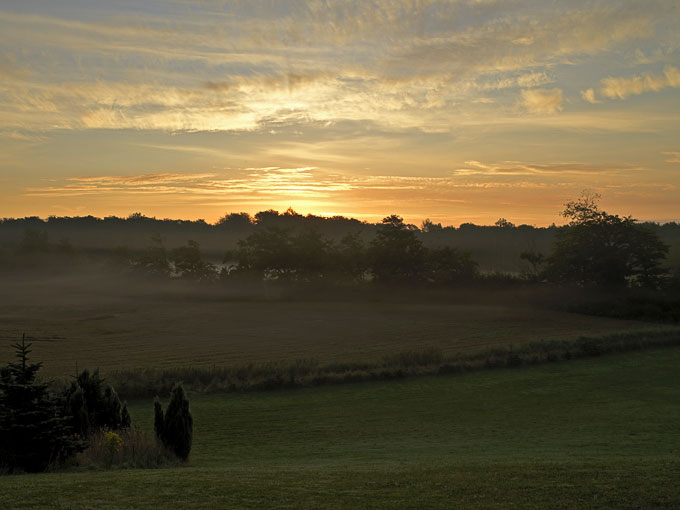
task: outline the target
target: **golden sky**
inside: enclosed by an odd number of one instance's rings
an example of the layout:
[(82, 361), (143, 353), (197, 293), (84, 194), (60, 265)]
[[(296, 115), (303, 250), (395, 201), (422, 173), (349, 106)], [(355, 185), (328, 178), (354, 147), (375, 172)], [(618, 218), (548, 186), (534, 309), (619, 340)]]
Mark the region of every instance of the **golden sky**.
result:
[(412, 0), (72, 1), (24, 1), (0, 3), (0, 217), (64, 215), (126, 216), (137, 211), (150, 216), (214, 220), (229, 212), (293, 208), (301, 213), (338, 214), (371, 220), (398, 213), (417, 225), (425, 218), (452, 225), (468, 222), (488, 225), (502, 216), (516, 223), (543, 225), (558, 222), (563, 203), (585, 191), (601, 193), (605, 210), (647, 220), (680, 220), (680, 8), (677, 0), (639, 1)]

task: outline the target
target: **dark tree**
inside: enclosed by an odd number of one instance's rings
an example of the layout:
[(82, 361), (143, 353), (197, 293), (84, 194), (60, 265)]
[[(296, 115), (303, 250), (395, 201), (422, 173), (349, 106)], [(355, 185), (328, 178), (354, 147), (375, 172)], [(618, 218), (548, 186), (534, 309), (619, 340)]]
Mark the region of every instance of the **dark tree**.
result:
[(78, 385), (74, 383), (65, 395), (66, 415), (70, 417), (70, 423), (76, 434), (83, 438), (88, 437), (90, 430), (90, 419), (84, 395), (83, 389)]
[(120, 428), (123, 429), (129, 429), (131, 426), (131, 417), (128, 410), (127, 406), (127, 402), (124, 402), (122, 406), (121, 413), (121, 419)]
[(134, 268), (141, 273), (152, 278), (159, 278), (168, 277), (171, 271), (169, 257), (160, 235), (152, 236), (153, 244), (141, 253), (134, 261)]
[(164, 416), (162, 406), (157, 396), (154, 401), (154, 429), (156, 437), (164, 443), (165, 443), (164, 436)]
[(332, 269), (332, 254), (334, 250), (333, 244), (317, 231), (311, 230), (306, 230), (292, 238), (293, 278), (297, 281), (308, 282), (323, 279)]
[(345, 235), (338, 244), (334, 252), (336, 269), (339, 271), (341, 279), (349, 281), (360, 282), (364, 280), (365, 276), (369, 269), (369, 263), (367, 249), (359, 233), (355, 233)]
[(592, 196), (584, 194), (580, 199), (567, 203), (562, 215), (569, 220), (568, 226), (558, 230), (554, 250), (548, 261), (546, 275), (553, 280), (577, 283), (583, 285), (622, 286), (627, 284), (645, 286), (657, 286), (663, 271), (660, 265), (668, 250), (655, 233), (643, 226), (639, 225), (630, 217), (621, 217), (609, 214), (599, 209), (597, 202), (599, 195)]
[(235, 259), (237, 263), (236, 273), (249, 275), (264, 279), (292, 279), (295, 273), (296, 263), (292, 237), (288, 230), (278, 227), (258, 227), (246, 239), (238, 241), (238, 247), (235, 252), (227, 254), (224, 260)]
[(92, 374), (85, 368), (76, 378), (69, 390), (70, 392), (77, 391), (79, 387), (82, 389), (85, 402), (85, 409), (87, 410), (90, 430), (96, 430), (102, 428), (106, 423), (106, 415), (107, 413), (103, 396), (104, 386), (104, 381), (99, 375), (99, 370), (95, 369)]
[(214, 281), (217, 277), (217, 270), (214, 265), (209, 262), (203, 260), (200, 250), (200, 246), (197, 241), (189, 240), (186, 246), (183, 246), (173, 249), (170, 255), (170, 261), (173, 263), (175, 272), (180, 278), (198, 281)]
[(30, 364), (28, 358), (30, 345), (22, 337), (22, 342), (13, 345), (20, 363), (10, 363), (0, 371), (0, 461), (11, 470), (19, 468), (29, 472), (43, 471), (52, 463), (61, 461), (84, 448), (86, 444), (74, 437), (74, 431), (68, 425), (68, 420), (62, 413), (62, 408), (57, 400), (48, 393), (48, 385), (37, 381), (36, 376), (43, 363)]
[(101, 422), (103, 426), (111, 430), (119, 429), (121, 425), (121, 412), (122, 406), (119, 397), (112, 386), (107, 386), (103, 395), (103, 407), (104, 411)]
[(244, 212), (238, 213), (231, 213), (224, 216), (217, 221), (216, 225), (223, 228), (229, 228), (241, 231), (250, 229), (253, 225), (253, 219), (248, 213)]
[(71, 424), (82, 437), (87, 437), (92, 432), (103, 429), (115, 430), (122, 427), (122, 413), (123, 409), (119, 398), (114, 388), (109, 385), (105, 385), (105, 381), (99, 375), (98, 368), (92, 374), (85, 368), (62, 396), (65, 408), (71, 420)]
[(426, 274), (429, 281), (435, 284), (449, 285), (459, 283), (464, 283), (472, 281), (478, 274), (478, 266), (468, 253), (462, 253), (454, 248), (448, 247), (432, 248), (426, 251)]
[(421, 241), (417, 238), (417, 227), (405, 224), (400, 216), (393, 215), (383, 219), (377, 230), (376, 235), (371, 243), (370, 252), (373, 273), (377, 281), (384, 282), (395, 282), (414, 281), (423, 277), (425, 258), (425, 251)]
[(528, 250), (520, 253), (520, 259), (526, 261), (529, 265), (529, 270), (524, 273), (525, 277), (530, 280), (537, 281), (541, 279), (542, 269), (546, 262), (546, 257), (541, 253), (534, 250)]
[(155, 417), (154, 426), (156, 434), (165, 446), (172, 451), (182, 460), (187, 460), (192, 446), (193, 426), (193, 420), (189, 408), (189, 404), (181, 384), (177, 384), (172, 390), (170, 400), (164, 416), (160, 402), (156, 399), (154, 403), (154, 413)]
[(504, 218), (500, 218), (495, 222), (494, 226), (500, 228), (515, 228), (515, 225), (511, 222)]

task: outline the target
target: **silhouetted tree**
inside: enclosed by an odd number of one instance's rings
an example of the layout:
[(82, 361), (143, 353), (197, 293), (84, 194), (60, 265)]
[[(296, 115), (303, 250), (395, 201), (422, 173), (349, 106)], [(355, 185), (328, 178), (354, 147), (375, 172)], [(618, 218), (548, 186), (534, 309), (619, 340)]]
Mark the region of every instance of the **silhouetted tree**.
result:
[(426, 274), (429, 281), (436, 284), (443, 284), (447, 285), (472, 281), (478, 274), (478, 264), (466, 253), (461, 253), (457, 249), (449, 247), (443, 247), (441, 248), (433, 248), (426, 250)]
[(121, 419), (120, 428), (123, 429), (127, 429), (131, 427), (131, 417), (128, 410), (127, 406), (127, 402), (124, 402), (121, 409)]
[(156, 437), (164, 443), (164, 416), (162, 406), (158, 397), (154, 398), (154, 429)]
[(498, 227), (499, 228), (515, 228), (515, 225), (511, 222), (504, 218), (500, 218), (495, 222), (494, 226)]
[(71, 420), (71, 424), (81, 437), (86, 437), (96, 430), (105, 429), (113, 430), (121, 428), (123, 407), (115, 390), (112, 386), (106, 385), (104, 380), (100, 378), (98, 369), (91, 373), (85, 368), (71, 384), (62, 397), (67, 414)]
[(637, 225), (635, 220), (630, 217), (621, 217), (609, 214), (599, 209), (597, 202), (600, 196), (583, 194), (578, 200), (567, 203), (562, 215), (569, 220), (568, 226), (559, 230), (553, 252), (548, 261), (547, 275), (554, 280), (609, 286), (619, 286), (627, 283), (649, 286), (657, 285), (663, 272), (660, 265), (669, 248), (659, 240), (658, 236), (643, 226)]
[(293, 266), (292, 268), (293, 272), (291, 276), (297, 281), (307, 282), (322, 279), (331, 271), (333, 247), (332, 243), (318, 232), (313, 230), (306, 230), (291, 239), (291, 246)]
[(442, 223), (434, 223), (428, 218), (422, 222), (420, 230), (425, 233), (438, 232), (439, 232), (444, 229), (443, 228), (441, 224)]
[(245, 212), (241, 212), (239, 213), (231, 213), (224, 216), (217, 221), (216, 225), (224, 227), (234, 228), (240, 230), (246, 229), (252, 227), (253, 218), (249, 214)]
[(104, 391), (103, 396), (103, 407), (104, 411), (101, 422), (104, 427), (113, 430), (119, 429), (121, 425), (121, 412), (122, 406), (119, 397), (112, 386), (107, 386)]
[(66, 415), (70, 417), (71, 424), (76, 434), (83, 438), (88, 437), (90, 430), (90, 418), (88, 412), (83, 390), (79, 385), (74, 384), (70, 390), (65, 394), (66, 411)]
[(338, 244), (334, 252), (335, 264), (341, 279), (358, 282), (363, 281), (370, 266), (367, 249), (359, 233), (352, 233), (344, 236)]
[(296, 267), (295, 253), (293, 247), (293, 240), (288, 230), (277, 227), (268, 227), (262, 228), (258, 227), (246, 239), (238, 241), (238, 249), (226, 255), (225, 259), (235, 257), (237, 264), (235, 269), (238, 273), (251, 275), (258, 278), (271, 279), (289, 279), (294, 275)]
[(530, 280), (536, 281), (540, 279), (542, 273), (542, 269), (546, 262), (546, 257), (541, 253), (531, 250), (520, 252), (520, 259), (527, 261), (530, 267), (529, 270), (524, 273), (526, 278)]
[(404, 224), (403, 219), (395, 214), (383, 219), (377, 230), (375, 238), (371, 241), (370, 254), (372, 271), (377, 281), (384, 282), (398, 282), (419, 280), (423, 275), (425, 258), (425, 251), (421, 242), (416, 235), (417, 228), (411, 225)]
[(60, 461), (83, 449), (86, 444), (74, 437), (73, 431), (68, 425), (68, 419), (64, 417), (58, 401), (49, 394), (47, 384), (38, 382), (35, 378), (43, 363), (30, 364), (28, 360), (31, 344), (27, 344), (22, 336), (22, 342), (13, 345), (20, 363), (10, 363), (0, 370), (0, 462), (12, 470), (18, 468), (31, 472), (45, 470), (50, 463)]
[(170, 260), (174, 265), (175, 272), (181, 278), (197, 281), (214, 281), (217, 277), (217, 270), (214, 265), (202, 259), (199, 242), (188, 240), (187, 245), (173, 249), (170, 255)]
[(158, 235), (152, 237), (153, 244), (141, 253), (134, 262), (134, 268), (145, 275), (156, 278), (169, 276), (171, 271), (169, 259), (167, 251), (160, 236)]
[(177, 384), (172, 390), (169, 403), (164, 415), (160, 403), (157, 398), (154, 403), (154, 428), (157, 436), (165, 446), (175, 453), (181, 460), (187, 460), (192, 446), (193, 428), (193, 419), (189, 409), (189, 404), (181, 384)]

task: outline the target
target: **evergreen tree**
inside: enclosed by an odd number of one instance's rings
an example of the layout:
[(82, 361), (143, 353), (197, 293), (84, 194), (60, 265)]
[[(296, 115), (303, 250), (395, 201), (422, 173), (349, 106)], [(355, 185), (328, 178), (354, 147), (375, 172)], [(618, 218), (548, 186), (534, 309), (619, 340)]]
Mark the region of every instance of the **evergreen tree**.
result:
[(70, 417), (72, 426), (74, 430), (79, 436), (84, 438), (88, 436), (90, 429), (90, 421), (86, 403), (83, 390), (78, 384), (74, 382), (66, 393), (65, 397), (66, 405), (65, 404), (66, 415)]
[(105, 425), (105, 417), (106, 413), (105, 404), (103, 396), (103, 387), (104, 381), (99, 375), (99, 370), (96, 369), (90, 374), (89, 370), (85, 369), (76, 377), (76, 385), (82, 388), (91, 429), (94, 430), (101, 428)]
[(131, 426), (131, 419), (127, 406), (127, 402), (124, 402), (122, 406), (121, 413), (121, 419), (120, 428), (123, 429), (129, 429)]
[(122, 405), (114, 388), (110, 385), (104, 386), (104, 379), (100, 378), (98, 369), (91, 374), (88, 370), (84, 369), (63, 395), (64, 409), (71, 420), (71, 424), (81, 437), (87, 437), (91, 432), (103, 429), (116, 430), (122, 427), (123, 418), (122, 413)]
[(103, 404), (104, 412), (101, 420), (100, 421), (101, 426), (113, 430), (119, 429), (121, 425), (121, 408), (122, 406), (119, 398), (113, 387), (109, 385), (104, 391), (103, 398)]
[(164, 436), (164, 416), (162, 406), (160, 402), (158, 397), (156, 396), (154, 403), (154, 429), (156, 437), (162, 442), (165, 443)]
[(157, 398), (154, 403), (154, 409), (155, 415), (154, 426), (156, 434), (165, 446), (175, 453), (181, 460), (187, 460), (192, 446), (193, 426), (193, 420), (189, 408), (189, 404), (181, 384), (177, 384), (172, 390), (170, 400), (165, 415)]
[(85, 443), (76, 439), (63, 414), (58, 401), (49, 394), (47, 384), (36, 381), (36, 376), (43, 363), (27, 363), (31, 344), (25, 344), (25, 336), (21, 342), (13, 345), (20, 363), (10, 363), (0, 371), (0, 460), (11, 470), (18, 468), (31, 472), (45, 470), (50, 463), (60, 461), (85, 448)]

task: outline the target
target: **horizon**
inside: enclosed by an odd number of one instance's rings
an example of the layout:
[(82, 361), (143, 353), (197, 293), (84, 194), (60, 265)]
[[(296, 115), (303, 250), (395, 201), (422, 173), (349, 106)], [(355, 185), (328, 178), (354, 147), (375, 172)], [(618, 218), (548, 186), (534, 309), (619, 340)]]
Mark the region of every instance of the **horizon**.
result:
[(602, 210), (644, 221), (666, 222), (680, 220), (680, 4), (671, 0), (651, 2), (578, 0), (565, 5), (522, 0), (511, 4), (493, 0), (360, 1), (344, 0), (327, 5), (289, 0), (274, 2), (219, 1), (215, 3), (142, 1), (88, 2), (85, 9), (78, 0), (28, 1), (0, 7), (3, 42), (0, 54), (0, 217), (126, 215), (131, 210), (158, 217), (216, 220), (226, 211), (295, 210), (305, 214), (348, 217), (378, 222), (386, 211), (397, 211), (410, 223), (418, 224), (427, 218), (442, 225), (491, 224), (503, 216), (514, 223), (541, 226), (559, 223), (561, 206), (585, 190), (602, 195)]
[[(439, 224), (428, 217), (417, 220), (413, 220), (396, 213), (392, 213), (385, 215), (380, 215), (366, 219), (354, 216), (318, 213), (306, 213), (294, 210), (290, 207), (285, 210), (281, 211), (270, 208), (251, 213), (244, 211), (236, 211), (226, 212), (216, 220), (208, 220), (200, 218), (158, 217), (145, 214), (138, 211), (124, 215), (114, 215), (100, 216), (88, 214), (69, 216), (61, 216), (57, 215), (43, 216), (32, 215), (19, 217), (0, 217), (0, 222), (33, 219), (38, 219), (47, 223), (51, 218), (66, 219), (93, 218), (97, 220), (105, 220), (111, 218), (123, 220), (131, 220), (138, 214), (143, 218), (158, 221), (202, 222), (215, 227), (225, 217), (232, 214), (248, 214), (251, 223), (255, 225), (255, 215), (262, 212), (275, 211), (280, 217), (291, 211), (296, 215), (303, 217), (316, 217), (325, 219), (342, 218), (349, 220), (356, 220), (366, 224), (379, 224), (383, 219), (395, 214), (403, 219), (406, 224), (422, 229), (423, 223), (428, 220), (435, 224)], [(514, 227), (550, 228), (554, 226), (558, 227), (567, 225), (565, 221), (541, 225), (522, 223), (515, 222), (510, 218), (502, 217), (491, 223), (475, 223), (471, 221), (462, 221), (452, 224), (440, 223), (442, 228), (458, 228), (466, 224), (482, 227), (494, 227), (497, 220), (505, 219)], [(653, 220), (633, 218), (638, 223), (651, 223), (659, 225), (674, 224), (680, 223), (680, 219)], [(611, 213), (621, 216), (621, 214)]]

